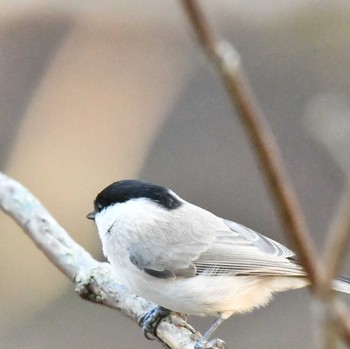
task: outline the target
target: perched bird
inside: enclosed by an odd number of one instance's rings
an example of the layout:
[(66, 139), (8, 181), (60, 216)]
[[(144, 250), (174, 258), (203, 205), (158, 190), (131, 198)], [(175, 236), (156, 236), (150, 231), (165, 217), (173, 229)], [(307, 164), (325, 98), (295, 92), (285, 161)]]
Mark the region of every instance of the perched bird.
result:
[[(233, 314), (247, 312), (267, 304), (274, 293), (304, 287), (309, 283), (304, 270), (297, 260), (293, 252), (281, 244), (242, 225), (219, 217), (206, 210), (185, 201), (172, 191), (162, 186), (136, 180), (124, 180), (113, 183), (99, 193), (94, 202), (94, 210), (86, 217), (95, 221), (102, 244), (103, 252), (120, 279), (132, 292), (149, 300), (158, 305), (141, 319), (145, 335), (155, 334), (157, 324), (160, 318), (168, 315), (170, 311), (202, 316), (207, 315), (217, 317), (216, 321), (196, 344), (195, 349), (204, 348), (212, 343), (207, 341), (221, 323)], [(334, 289), (343, 292), (350, 293), (350, 279), (340, 278), (334, 281)], [(218, 345), (225, 347), (223, 342)]]

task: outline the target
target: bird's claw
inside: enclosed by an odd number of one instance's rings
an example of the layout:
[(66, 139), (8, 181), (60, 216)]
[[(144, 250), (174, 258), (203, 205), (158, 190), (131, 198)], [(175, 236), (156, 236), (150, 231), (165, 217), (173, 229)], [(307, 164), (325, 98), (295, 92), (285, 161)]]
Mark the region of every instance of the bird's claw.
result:
[(160, 321), (165, 317), (169, 315), (170, 311), (168, 309), (158, 306), (156, 306), (153, 308), (138, 319), (138, 323), (142, 328), (144, 336), (149, 340), (153, 340), (157, 337), (156, 333), (157, 327)]
[(218, 338), (215, 338), (209, 341), (202, 341), (200, 340), (195, 343), (194, 349), (225, 349), (226, 347), (226, 345), (224, 341)]

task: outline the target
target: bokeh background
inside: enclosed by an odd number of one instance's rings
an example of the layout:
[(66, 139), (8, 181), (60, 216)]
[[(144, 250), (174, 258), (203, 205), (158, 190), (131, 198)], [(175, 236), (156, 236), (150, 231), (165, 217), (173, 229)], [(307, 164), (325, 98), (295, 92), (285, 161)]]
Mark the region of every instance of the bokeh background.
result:
[[(238, 221), (275, 239), (287, 244), (241, 126), (232, 112), (224, 90), (196, 43), (178, 1), (146, 0), (63, 1), (1, 1), (0, 5), (0, 165), (2, 170), (27, 186), (47, 207), (72, 236), (98, 259), (103, 260), (95, 227), (85, 217), (97, 192), (113, 181), (125, 178), (140, 178), (170, 187), (186, 199), (229, 219)], [(275, 1), (206, 0), (201, 2), (215, 27), (235, 44), (241, 54), (247, 74), (276, 136), (317, 246), (322, 249), (324, 238), (344, 186), (344, 176), (328, 150), (310, 137), (303, 118), (311, 113), (317, 118), (321, 105), (326, 105), (330, 114), (337, 109), (326, 100), (341, 100), (344, 106), (350, 95), (350, 5), (348, 1)], [(42, 254), (12, 221), (0, 211), (0, 347), (8, 349), (105, 348), (160, 348), (158, 343), (145, 341), (138, 326), (115, 311), (83, 301), (74, 292), (73, 286)], [(311, 346), (313, 323), (311, 314), (313, 307), (307, 289), (277, 295), (268, 307), (248, 315), (234, 317), (224, 323), (217, 334), (227, 342), (229, 348), (306, 348)], [(192, 318), (191, 322), (203, 332), (213, 319)], [(350, 276), (349, 258), (343, 272)], [(350, 305), (350, 296), (343, 299)]]

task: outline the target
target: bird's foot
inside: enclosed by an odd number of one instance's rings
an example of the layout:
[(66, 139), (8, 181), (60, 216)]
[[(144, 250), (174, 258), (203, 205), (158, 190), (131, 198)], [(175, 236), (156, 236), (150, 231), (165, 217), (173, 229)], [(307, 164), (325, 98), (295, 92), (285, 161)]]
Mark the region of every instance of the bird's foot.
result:
[(153, 340), (157, 338), (156, 333), (157, 327), (160, 321), (164, 318), (170, 314), (170, 310), (167, 309), (159, 306), (156, 306), (153, 308), (145, 314), (138, 319), (138, 324), (142, 327), (143, 333), (146, 338), (150, 340)]
[(226, 347), (226, 345), (224, 341), (218, 338), (214, 338), (213, 340), (207, 341), (198, 340), (195, 344), (194, 349), (225, 349)]

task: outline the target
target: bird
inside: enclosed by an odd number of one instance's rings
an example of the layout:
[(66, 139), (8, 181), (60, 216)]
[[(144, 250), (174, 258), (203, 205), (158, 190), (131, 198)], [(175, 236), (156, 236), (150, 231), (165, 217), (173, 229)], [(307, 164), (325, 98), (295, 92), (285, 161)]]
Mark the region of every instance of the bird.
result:
[[(94, 210), (86, 216), (95, 221), (104, 254), (121, 281), (130, 291), (158, 305), (139, 319), (145, 336), (149, 339), (156, 335), (156, 327), (160, 320), (171, 312), (202, 316), (213, 316), (217, 318), (207, 331), (195, 344), (194, 349), (203, 349), (216, 343), (218, 348), (224, 348), (226, 343), (217, 339), (209, 340), (222, 322), (234, 314), (250, 312), (254, 309), (267, 305), (274, 293), (309, 286), (309, 280), (294, 252), (280, 243), (273, 240), (240, 224), (220, 217), (183, 199), (170, 189), (162, 186), (134, 179), (128, 179), (111, 183), (97, 195), (94, 201)], [(350, 279), (339, 278), (333, 281), (333, 289), (350, 294)]]

